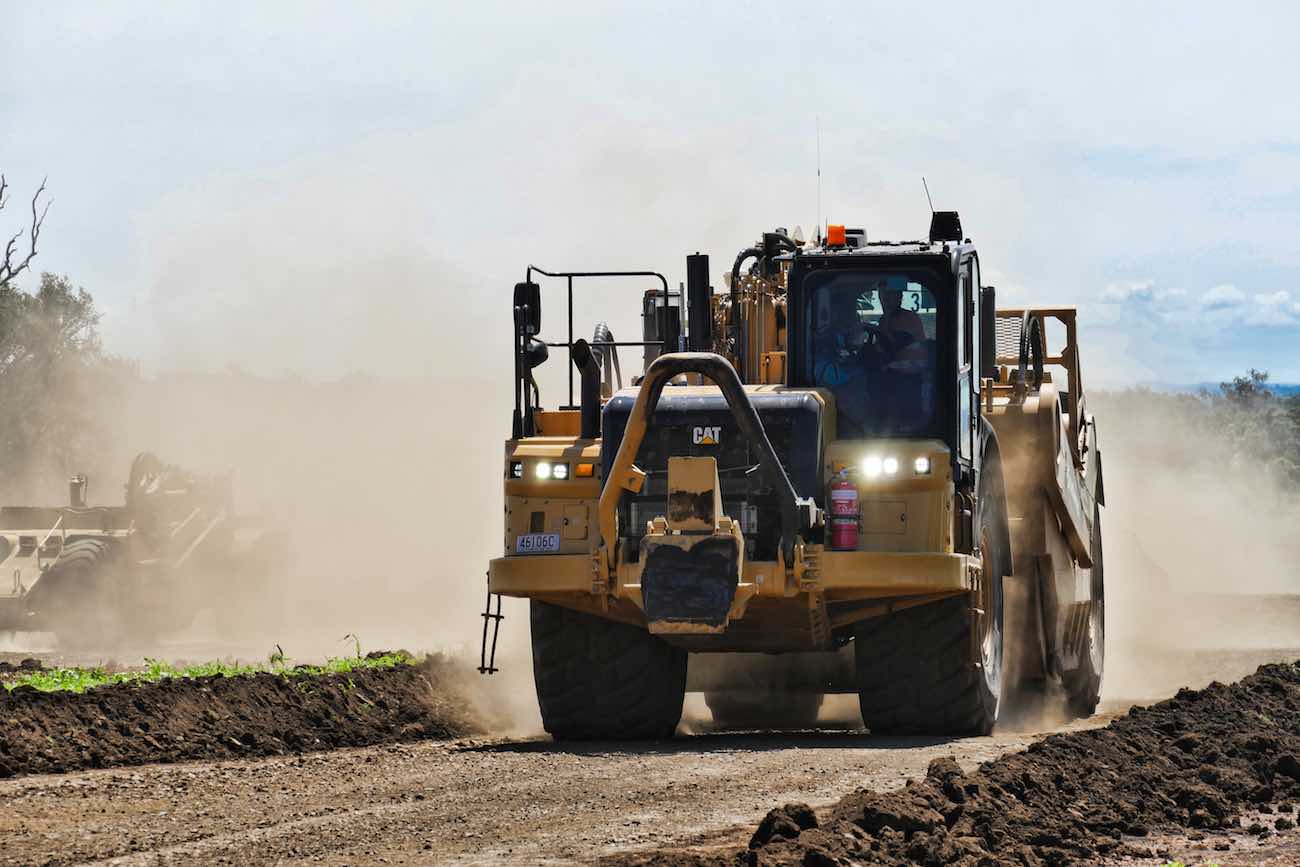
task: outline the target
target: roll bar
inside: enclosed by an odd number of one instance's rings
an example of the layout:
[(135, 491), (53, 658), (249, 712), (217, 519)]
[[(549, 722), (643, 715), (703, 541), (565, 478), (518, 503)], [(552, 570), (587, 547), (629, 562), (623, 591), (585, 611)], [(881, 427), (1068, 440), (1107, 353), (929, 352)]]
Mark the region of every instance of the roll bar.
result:
[(750, 442), (758, 447), (760, 465), (776, 490), (781, 512), (782, 550), (787, 565), (794, 563), (794, 548), (796, 537), (817, 523), (816, 506), (811, 498), (799, 498), (767, 435), (761, 420), (743, 387), (736, 371), (727, 359), (715, 353), (681, 352), (660, 355), (647, 369), (599, 500), (598, 515), (602, 543), (608, 559), (615, 551), (617, 511), (624, 490), (639, 490), (646, 474), (633, 464), (665, 384), (674, 377), (686, 373), (700, 374), (718, 386), (742, 432)]

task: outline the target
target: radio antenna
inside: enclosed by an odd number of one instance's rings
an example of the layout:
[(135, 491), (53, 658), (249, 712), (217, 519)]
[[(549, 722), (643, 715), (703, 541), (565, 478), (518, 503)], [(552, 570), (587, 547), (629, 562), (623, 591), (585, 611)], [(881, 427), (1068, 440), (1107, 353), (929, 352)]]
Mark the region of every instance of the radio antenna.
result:
[(932, 215), (933, 215), (934, 211), (933, 204), (928, 188), (928, 184), (924, 175), (922, 178), (923, 186)]
[(822, 207), (821, 184), (821, 160), (820, 137), (820, 117), (818, 116), (816, 120), (816, 142), (817, 160), (816, 164), (817, 184), (817, 235), (818, 243), (821, 244), (822, 234)]

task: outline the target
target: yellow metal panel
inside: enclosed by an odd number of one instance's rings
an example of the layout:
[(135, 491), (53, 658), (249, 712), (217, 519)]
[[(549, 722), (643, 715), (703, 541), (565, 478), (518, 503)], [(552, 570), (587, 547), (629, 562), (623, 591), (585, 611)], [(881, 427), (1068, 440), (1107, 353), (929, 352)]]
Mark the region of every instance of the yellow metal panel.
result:
[(838, 598), (852, 598), (860, 591), (867, 591), (872, 595), (900, 595), (942, 593), (972, 589), (970, 569), (978, 562), (965, 555), (933, 553), (902, 553), (863, 551), (838, 552), (826, 551), (820, 554), (819, 574), (821, 587), (831, 596)]
[[(517, 536), (526, 533), (540, 533), (557, 534), (561, 535), (560, 554), (572, 554), (589, 551), (591, 546), (588, 537), (589, 514), (595, 505), (595, 499), (583, 499), (523, 497), (507, 496), (505, 507), (504, 553), (508, 556), (515, 554)], [(534, 524), (534, 514), (540, 514), (540, 526)]]
[[(581, 462), (592, 463), (598, 466), (600, 462), (600, 441), (581, 440), (571, 436), (539, 436), (522, 440), (505, 441), (503, 470), (506, 497), (540, 497), (544, 498), (593, 499), (599, 496), (600, 480), (594, 477), (576, 478), (576, 465)], [(567, 464), (569, 476), (567, 480), (537, 479), (535, 472), (536, 464), (542, 461), (552, 463), (561, 461)], [(510, 464), (515, 461), (523, 462), (523, 478), (517, 479), (510, 478)]]
[(590, 593), (592, 588), (593, 562), (589, 555), (567, 555), (566, 554), (504, 557), (491, 560), (489, 566), (489, 588), (491, 592), (512, 596), (530, 596), (539, 594), (575, 592)]
[(586, 540), (588, 535), (589, 509), (588, 504), (565, 504), (563, 508), (562, 535), (564, 539), (575, 540)]
[(907, 505), (902, 499), (878, 500), (872, 499), (860, 501), (861, 527), (863, 534), (884, 534), (901, 535), (908, 529), (908, 510)]
[(579, 410), (556, 411), (536, 410), (534, 414), (538, 434), (544, 436), (567, 436), (576, 437), (580, 434), (581, 414)]
[(714, 457), (688, 457), (670, 456), (668, 461), (667, 524), (670, 530), (714, 532), (723, 513), (716, 461)]
[(783, 350), (778, 352), (763, 352), (760, 375), (764, 383), (784, 383), (786, 376), (786, 354)]
[[(857, 483), (862, 494), (884, 494), (895, 495), (905, 492), (946, 490), (952, 482), (948, 448), (939, 440), (908, 440), (868, 439), (864, 440), (839, 440), (829, 443), (826, 449), (823, 465), (824, 474), (830, 478), (846, 467)], [(883, 459), (891, 456), (899, 462), (899, 468), (894, 476), (881, 475), (867, 479), (863, 470), (864, 459), (872, 456)], [(930, 460), (930, 473), (922, 475), (915, 474), (915, 460), (921, 456)]]

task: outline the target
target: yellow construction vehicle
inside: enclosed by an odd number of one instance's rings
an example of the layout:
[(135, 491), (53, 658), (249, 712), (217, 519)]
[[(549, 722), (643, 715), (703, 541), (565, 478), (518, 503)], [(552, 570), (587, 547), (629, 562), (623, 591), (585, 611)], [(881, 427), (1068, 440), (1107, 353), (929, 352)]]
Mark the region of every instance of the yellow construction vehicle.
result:
[[(531, 266), (514, 293), (515, 412), (502, 463), (505, 492), (504, 555), (490, 562), (482, 671), (493, 671), (501, 595), (529, 598), (536, 687), (544, 725), (557, 738), (646, 738), (672, 735), (688, 689), (700, 691), (723, 723), (808, 725), (828, 692), (857, 693), (865, 725), (873, 732), (967, 734), (988, 732), (1015, 698), (1062, 687), (1077, 714), (1091, 714), (1098, 700), (1103, 662), (1104, 604), (1099, 513), (1103, 492), (1095, 423), (1086, 411), (1073, 309), (996, 310), (994, 289), (981, 283), (979, 258), (954, 212), (935, 212), (926, 241), (868, 242), (864, 231), (833, 225), (810, 244), (778, 228), (738, 255), (721, 293), (710, 287), (707, 255), (689, 255), (681, 291), (656, 272), (546, 272)], [(643, 296), (643, 340), (621, 344), (601, 325), (593, 340), (573, 339), (573, 281), (590, 278), (656, 280)], [(571, 361), (568, 405), (544, 410), (534, 372), (551, 347), (565, 349)], [(539, 276), (564, 279), (569, 289), (569, 339), (543, 341)], [(647, 360), (643, 378), (622, 389), (611, 363), (625, 346), (640, 346)], [(1046, 343), (1058, 330), (1065, 338), (1054, 355)]]

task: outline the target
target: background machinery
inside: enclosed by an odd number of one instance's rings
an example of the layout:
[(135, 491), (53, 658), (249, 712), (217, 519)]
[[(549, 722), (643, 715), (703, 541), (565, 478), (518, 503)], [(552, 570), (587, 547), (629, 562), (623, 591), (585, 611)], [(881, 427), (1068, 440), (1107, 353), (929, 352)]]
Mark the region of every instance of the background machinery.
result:
[(131, 464), (122, 506), (90, 506), (87, 501), (88, 479), (80, 474), (69, 481), (69, 504), (50, 507), (0, 506), (0, 631), (54, 631), (62, 649), (106, 652), (129, 641), (146, 644), (161, 633), (187, 627), (198, 610), (215, 609), (226, 615), (266, 595), (257, 592), (282, 554), (280, 536), (234, 516), (229, 475), (202, 476), (163, 462), (150, 453), (140, 453)]
[[(1100, 510), (1104, 495), (1095, 421), (1087, 414), (1073, 309), (996, 310), (994, 289), (981, 283), (979, 257), (954, 212), (935, 212), (927, 240), (903, 242), (868, 241), (864, 231), (830, 225), (825, 238), (805, 245), (778, 228), (736, 256), (724, 293), (711, 290), (707, 255), (687, 256), (685, 285), (677, 292), (656, 272), (529, 272), (514, 291), (515, 412), (503, 459), (505, 494), (504, 554), (489, 564), (489, 621), (494, 593), (529, 598), (535, 678), (545, 728), (558, 738), (640, 738), (672, 735), (688, 689), (703, 691), (716, 719), (726, 724), (809, 725), (827, 692), (857, 693), (865, 725), (874, 732), (969, 734), (989, 732), (1009, 703), (1063, 689), (1075, 713), (1091, 714), (1098, 699), (1103, 664), (1104, 614)], [(591, 341), (572, 338), (573, 281), (587, 277), (655, 279), (643, 298), (643, 340), (620, 344), (602, 327)], [(545, 410), (533, 372), (550, 348), (564, 348), (572, 362), (569, 405)], [(535, 274), (568, 281), (569, 338), (541, 340), (541, 292)], [(624, 389), (610, 379), (619, 345), (643, 349), (645, 374)]]

